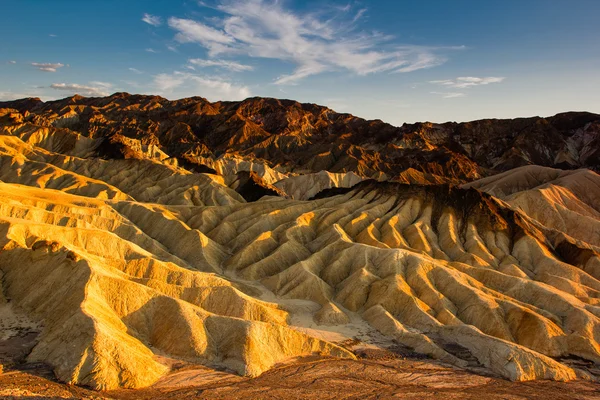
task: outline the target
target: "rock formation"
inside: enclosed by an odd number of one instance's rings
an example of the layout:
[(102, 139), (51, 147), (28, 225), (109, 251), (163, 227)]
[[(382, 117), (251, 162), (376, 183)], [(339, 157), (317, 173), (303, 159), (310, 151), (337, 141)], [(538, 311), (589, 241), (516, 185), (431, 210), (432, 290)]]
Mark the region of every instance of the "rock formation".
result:
[(0, 341), (18, 328), (39, 334), (26, 360), (51, 364), (59, 380), (100, 389), (149, 386), (169, 370), (162, 358), (177, 359), (256, 376), (289, 357), (315, 353), (354, 359), (353, 353), (331, 335), (353, 339), (361, 329), (460, 367), (468, 367), (470, 358), (493, 373), (512, 380), (596, 378), (569, 360), (578, 358), (600, 363), (600, 187), (598, 141), (600, 116), (575, 112), (554, 117), (454, 124), (415, 124), (396, 128), (378, 121), (366, 121), (319, 106), (271, 99), (210, 103), (200, 97), (170, 102), (159, 97), (116, 94), (106, 98), (75, 97), (47, 103), (31, 99), (2, 104), (0, 119), (0, 315), (19, 315), (0, 331)]
[[(223, 175), (243, 170), (256, 172), (271, 185), (290, 173), (301, 174), (321, 172), (342, 173), (352, 172), (364, 178), (402, 180), (401, 174), (411, 168), (421, 173), (439, 176), (448, 182), (461, 183), (520, 166), (535, 165), (566, 169), (585, 168), (600, 171), (600, 115), (587, 113), (566, 113), (547, 118), (522, 118), (511, 120), (483, 120), (466, 123), (416, 123), (395, 127), (378, 120), (369, 121), (313, 104), (302, 104), (294, 101), (265, 98), (252, 98), (239, 102), (210, 102), (200, 97), (169, 101), (161, 97), (117, 93), (105, 98), (87, 98), (76, 96), (56, 101), (42, 102), (38, 99), (26, 99), (0, 103), (0, 108), (15, 109), (14, 118), (20, 118), (23, 124), (71, 130), (93, 139), (106, 138), (106, 144), (96, 150), (109, 158), (134, 158), (142, 155), (157, 160), (207, 166)], [(9, 113), (2, 120), (9, 123), (13, 117)]]

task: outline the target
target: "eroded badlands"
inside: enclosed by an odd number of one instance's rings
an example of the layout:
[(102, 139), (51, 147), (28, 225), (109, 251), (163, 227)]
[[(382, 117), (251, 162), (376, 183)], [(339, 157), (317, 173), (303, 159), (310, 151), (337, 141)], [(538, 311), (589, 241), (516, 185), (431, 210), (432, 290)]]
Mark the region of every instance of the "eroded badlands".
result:
[[(314, 354), (355, 359), (349, 338), (371, 348), (395, 342), (457, 367), (482, 366), (494, 374), (514, 381), (595, 379), (594, 374), (570, 360), (579, 359), (600, 363), (600, 176), (587, 169), (567, 171), (528, 165), (458, 187), (427, 179), (431, 185), (414, 184), (424, 173), (409, 170), (392, 181), (378, 181), (357, 172), (286, 173), (264, 163), (257, 167), (242, 167), (247, 161), (230, 156), (208, 166), (216, 173), (193, 172), (151, 146), (132, 144), (139, 154), (121, 159), (97, 156), (104, 141), (56, 125), (38, 123), (16, 110), (2, 110), (0, 134), (0, 312), (9, 316), (0, 327), (0, 339), (6, 340), (23, 331), (38, 334), (26, 361), (50, 364), (59, 380), (98, 389), (137, 388), (151, 385), (169, 372), (169, 359), (231, 370), (241, 375), (257, 376), (291, 357)], [(279, 193), (248, 202), (243, 195), (255, 190)], [(238, 190), (240, 171), (252, 171), (243, 191)]]

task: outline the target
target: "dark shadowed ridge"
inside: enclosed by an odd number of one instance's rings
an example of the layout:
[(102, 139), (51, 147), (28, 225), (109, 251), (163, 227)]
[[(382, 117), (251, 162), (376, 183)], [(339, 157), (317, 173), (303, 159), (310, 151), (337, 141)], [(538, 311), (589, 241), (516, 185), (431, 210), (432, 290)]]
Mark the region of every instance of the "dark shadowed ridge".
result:
[(366, 178), (393, 180), (400, 179), (402, 172), (412, 169), (424, 174), (437, 176), (448, 183), (459, 184), (525, 165), (538, 165), (564, 169), (587, 168), (600, 171), (600, 115), (586, 112), (568, 112), (545, 118), (487, 119), (463, 123), (449, 122), (440, 124), (425, 122), (396, 127), (378, 120), (366, 120), (347, 114), (337, 113), (327, 107), (288, 100), (255, 97), (240, 101), (211, 102), (199, 96), (171, 101), (159, 96), (137, 95), (117, 93), (107, 97), (84, 97), (77, 95), (59, 100), (43, 102), (36, 97), (0, 103), (0, 108), (11, 108), (31, 114), (25, 117), (33, 123), (44, 124), (44, 118), (49, 118), (67, 128), (93, 138), (104, 137), (115, 143), (114, 136), (137, 139), (142, 143), (157, 145), (170, 156), (197, 165), (198, 158), (215, 158), (225, 154), (254, 159), (289, 172), (354, 172)]

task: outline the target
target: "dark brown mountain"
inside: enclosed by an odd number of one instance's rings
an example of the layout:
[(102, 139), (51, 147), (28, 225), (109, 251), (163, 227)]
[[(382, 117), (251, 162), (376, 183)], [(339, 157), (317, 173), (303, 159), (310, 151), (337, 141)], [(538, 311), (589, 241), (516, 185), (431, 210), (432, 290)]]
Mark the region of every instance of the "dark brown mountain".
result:
[[(538, 165), (566, 169), (584, 168), (600, 171), (600, 115), (582, 112), (569, 112), (546, 118), (537, 117), (506, 120), (488, 119), (464, 123), (415, 123), (396, 127), (378, 120), (369, 121), (347, 114), (337, 113), (327, 107), (269, 98), (250, 98), (240, 102), (210, 102), (200, 97), (170, 101), (161, 97), (117, 93), (105, 98), (88, 98), (77, 96), (46, 102), (33, 98), (0, 103), (0, 108), (14, 108), (22, 114), (25, 121), (35, 125), (65, 128), (91, 138), (105, 138), (105, 143), (98, 147), (98, 155), (107, 158), (136, 158), (140, 151), (134, 147), (153, 145), (169, 157), (177, 159), (180, 166), (193, 171), (209, 172), (207, 160), (214, 160), (225, 154), (260, 162), (286, 172), (353, 172), (366, 178), (397, 179), (409, 168), (456, 183), (465, 182), (524, 165)], [(5, 118), (0, 124), (13, 123)]]

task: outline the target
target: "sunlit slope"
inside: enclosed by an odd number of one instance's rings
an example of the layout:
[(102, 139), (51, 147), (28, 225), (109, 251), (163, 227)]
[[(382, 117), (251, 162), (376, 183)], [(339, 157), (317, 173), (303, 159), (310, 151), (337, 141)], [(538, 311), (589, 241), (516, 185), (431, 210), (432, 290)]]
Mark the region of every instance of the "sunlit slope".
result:
[(131, 199), (160, 202), (165, 204), (218, 205), (235, 203), (243, 200), (239, 194), (225, 186), (221, 176), (202, 174), (193, 174), (183, 169), (150, 159), (113, 159), (105, 160), (95, 157), (85, 157), (86, 154), (94, 154), (95, 149), (102, 141), (88, 139), (69, 131), (59, 130), (46, 130), (35, 127), (32, 133), (24, 129), (14, 130), (4, 129), (0, 135), (0, 179), (5, 182), (13, 182), (87, 196), (114, 199)]
[(435, 356), (452, 359), (421, 333), (446, 339), (466, 347), (484, 364), (498, 373), (513, 379), (549, 378), (562, 379), (573, 376), (570, 370), (542, 355), (557, 357), (573, 354), (598, 361), (598, 310), (598, 254), (589, 257), (584, 265), (570, 265), (560, 260), (544, 243), (544, 235), (526, 220), (496, 205), (494, 200), (477, 193), (393, 184), (373, 184), (330, 198), (309, 202), (272, 201), (246, 205), (237, 214), (223, 213), (218, 222), (206, 215), (222, 212), (217, 207), (197, 216), (184, 218), (190, 226), (196, 227), (218, 242), (232, 248), (235, 254), (226, 263), (226, 269), (247, 280), (257, 280), (280, 297), (312, 300), (328, 308), (326, 313), (331, 315), (332, 303), (346, 313), (356, 312), (378, 329)]
[(127, 202), (112, 203), (12, 184), (0, 184), (1, 213), (0, 221), (2, 232), (0, 261), (4, 294), (13, 306), (44, 324), (40, 340), (28, 359), (50, 363), (61, 380), (100, 388), (137, 387), (152, 383), (167, 370), (154, 359), (154, 353), (217, 366), (226, 366), (241, 374), (256, 375), (286, 357), (314, 352), (349, 357), (353, 355), (335, 346), (286, 328), (287, 313), (275, 304), (263, 302), (245, 294), (229, 281), (213, 273), (219, 271), (227, 254), (223, 247), (196, 230), (192, 230), (161, 207)]
[(600, 246), (600, 175), (586, 169), (566, 171), (536, 166), (528, 166), (519, 168), (500, 174), (473, 182), (463, 187), (471, 187), (484, 191), (504, 200), (513, 207), (521, 210), (547, 227), (570, 236), (575, 239), (594, 246)]
[[(139, 387), (151, 384), (168, 371), (164, 357), (231, 369), (240, 374), (257, 375), (289, 357), (314, 353), (353, 358), (352, 353), (325, 339), (309, 336), (304, 318), (308, 314), (312, 324), (345, 335), (347, 325), (361, 323), (420, 352), (459, 366), (467, 366), (464, 354), (451, 350), (457, 344), (492, 372), (513, 380), (548, 379), (565, 380), (588, 376), (563, 360), (573, 356), (600, 363), (600, 259), (598, 245), (598, 175), (590, 171), (516, 170), (473, 183), (478, 190), (448, 186), (365, 181), (347, 189), (335, 188), (361, 180), (350, 175), (290, 176), (279, 184), (299, 199), (311, 198), (315, 187), (332, 189), (311, 201), (267, 196), (249, 203), (219, 175), (189, 172), (145, 146), (146, 155), (124, 159), (102, 159), (96, 155), (103, 142), (63, 129), (17, 124), (0, 132), (0, 302), (42, 325), (38, 342), (27, 359), (51, 364), (60, 380), (100, 388)], [(410, 171), (404, 176), (405, 182), (419, 182), (425, 175)], [(261, 177), (270, 183), (281, 177), (266, 169)]]

